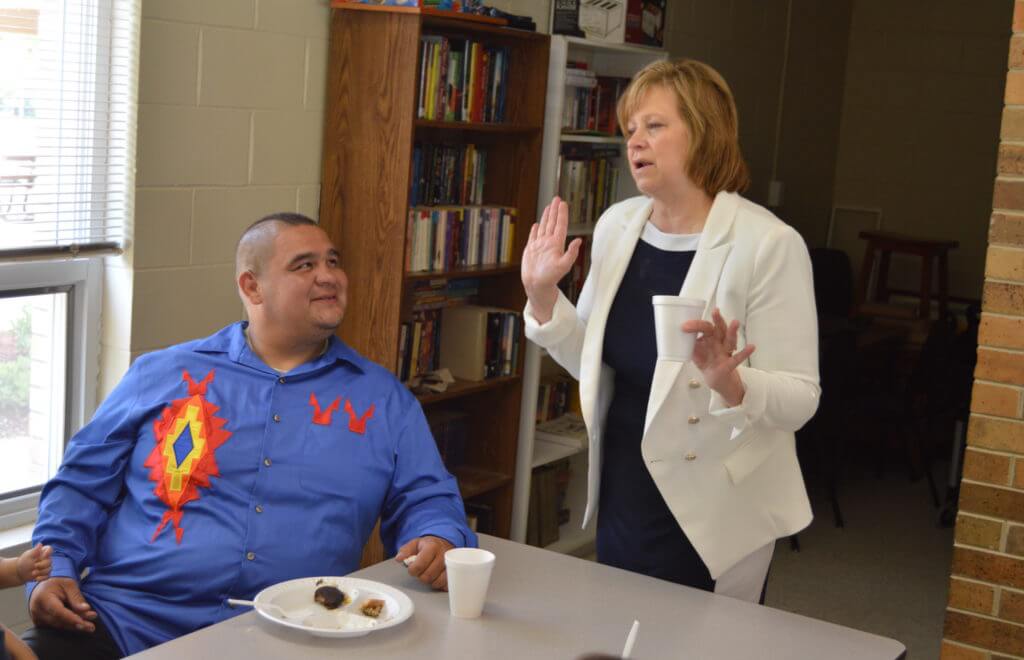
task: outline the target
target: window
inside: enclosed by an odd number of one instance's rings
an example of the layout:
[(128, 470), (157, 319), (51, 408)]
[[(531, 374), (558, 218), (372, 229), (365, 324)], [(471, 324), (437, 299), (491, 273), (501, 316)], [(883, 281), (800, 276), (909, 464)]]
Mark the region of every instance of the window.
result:
[(138, 0), (0, 0), (0, 129), (0, 255), (41, 257), (116, 251), (123, 238), (131, 197), (136, 107), (134, 98), (137, 67)]
[(103, 257), (121, 251), (133, 205), (139, 17), (140, 0), (0, 0), (0, 387), (0, 529), (32, 521), (41, 486), (57, 472), (67, 439), (85, 422), (95, 407), (100, 333), (99, 325)]

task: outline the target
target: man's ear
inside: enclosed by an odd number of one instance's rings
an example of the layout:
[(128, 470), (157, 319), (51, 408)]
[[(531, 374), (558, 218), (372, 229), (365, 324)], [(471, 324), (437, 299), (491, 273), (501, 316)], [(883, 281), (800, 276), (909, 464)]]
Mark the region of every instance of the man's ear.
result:
[(249, 304), (258, 305), (262, 303), (262, 295), (258, 280), (254, 274), (250, 271), (244, 271), (238, 278), (238, 284), (239, 290), (244, 298)]

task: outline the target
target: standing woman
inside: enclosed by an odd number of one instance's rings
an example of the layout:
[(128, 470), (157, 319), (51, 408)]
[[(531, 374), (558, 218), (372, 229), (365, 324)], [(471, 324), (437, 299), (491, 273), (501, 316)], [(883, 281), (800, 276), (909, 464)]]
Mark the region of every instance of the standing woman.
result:
[[(579, 381), (582, 409), (590, 439), (586, 525), (597, 514), (597, 553), (599, 562), (753, 602), (761, 602), (775, 540), (805, 528), (812, 516), (796, 454), (794, 433), (813, 416), (819, 401), (816, 318), (809, 253), (799, 234), (768, 211), (738, 195), (749, 185), (748, 171), (739, 149), (736, 106), (725, 80), (710, 66), (691, 60), (653, 63), (639, 72), (617, 104), (618, 119), (626, 137), (630, 171), (642, 195), (613, 205), (600, 218), (594, 231), (590, 271), (575, 308), (556, 287), (579, 253), (579, 238), (566, 247), (568, 206), (556, 197), (532, 228), (522, 261), (522, 279), (528, 298), (524, 317), (527, 337), (544, 348)], [(652, 296), (668, 294), (707, 301), (702, 320), (686, 322), (678, 331), (697, 334), (693, 358), (685, 363), (657, 359)]]

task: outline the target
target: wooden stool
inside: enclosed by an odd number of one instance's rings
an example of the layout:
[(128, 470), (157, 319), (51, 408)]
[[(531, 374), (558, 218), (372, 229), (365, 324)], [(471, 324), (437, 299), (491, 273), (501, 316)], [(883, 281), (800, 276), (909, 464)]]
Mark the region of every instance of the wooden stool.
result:
[[(880, 231), (860, 231), (859, 237), (867, 241), (858, 292), (858, 307), (868, 300), (870, 278), (876, 254), (880, 256), (878, 276), (875, 288), (875, 299), (883, 303), (888, 301), (890, 293), (899, 293), (919, 296), (919, 318), (925, 319), (930, 318), (933, 274), (933, 260), (937, 260), (939, 317), (943, 320), (947, 316), (949, 279), (948, 268), (948, 251), (959, 246), (958, 240), (934, 240)], [(917, 255), (921, 257), (920, 293), (891, 289), (888, 284), (890, 257), (893, 252)]]

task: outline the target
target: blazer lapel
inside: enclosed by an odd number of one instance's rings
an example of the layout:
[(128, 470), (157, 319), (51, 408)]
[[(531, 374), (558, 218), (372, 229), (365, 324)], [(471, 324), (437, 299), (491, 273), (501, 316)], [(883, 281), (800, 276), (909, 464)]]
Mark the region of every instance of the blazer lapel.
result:
[[(731, 248), (731, 229), (738, 203), (738, 195), (722, 192), (716, 196), (703, 231), (694, 260), (685, 279), (679, 295), (705, 301), (702, 318), (707, 319), (711, 316), (713, 302), (721, 273)], [(659, 360), (656, 365), (645, 423), (645, 434), (666, 399), (685, 363), (675, 361)]]
[(624, 225), (621, 235), (604, 255), (598, 290), (587, 323), (587, 330), (582, 351), (580, 388), (581, 406), (589, 428), (595, 428), (596, 416), (595, 411), (606, 321), (613, 301), (650, 212), (652, 202), (649, 200), (623, 221)]

